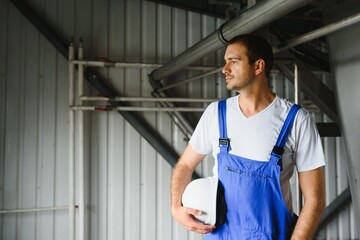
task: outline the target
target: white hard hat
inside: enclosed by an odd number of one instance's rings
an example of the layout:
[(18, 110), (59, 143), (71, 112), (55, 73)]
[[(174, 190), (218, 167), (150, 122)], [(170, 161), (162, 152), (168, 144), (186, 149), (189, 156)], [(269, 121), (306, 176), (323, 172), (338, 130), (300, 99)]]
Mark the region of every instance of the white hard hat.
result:
[(200, 178), (192, 181), (186, 187), (182, 196), (182, 202), (184, 207), (195, 209), (202, 211), (202, 214), (195, 217), (202, 222), (206, 224), (219, 226), (225, 222), (226, 214), (226, 205), (224, 195), (224, 190), (220, 182), (217, 177), (213, 176), (213, 177)]

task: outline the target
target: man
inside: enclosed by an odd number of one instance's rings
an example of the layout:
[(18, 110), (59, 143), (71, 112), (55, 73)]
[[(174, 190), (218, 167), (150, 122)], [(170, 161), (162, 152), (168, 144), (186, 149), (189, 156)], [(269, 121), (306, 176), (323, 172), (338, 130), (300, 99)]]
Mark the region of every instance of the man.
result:
[[(171, 208), (173, 217), (190, 231), (205, 234), (205, 239), (312, 239), (322, 213), (325, 207), (325, 192), (323, 167), (325, 163), (321, 142), (316, 126), (308, 112), (304, 109), (299, 109), (296, 115), (290, 131), (284, 142), (284, 152), (276, 155), (273, 150), (285, 120), (293, 104), (280, 98), (269, 89), (268, 78), (273, 62), (272, 49), (268, 42), (259, 36), (248, 34), (235, 37), (229, 41), (225, 54), (225, 65), (222, 71), (225, 75), (227, 90), (236, 90), (239, 94), (226, 100), (225, 126), (231, 146), (224, 152), (219, 148), (219, 136), (219, 102), (211, 103), (201, 118), (187, 147), (180, 158), (173, 172), (171, 188), (172, 200)], [(194, 216), (203, 214), (200, 210), (183, 207), (181, 200), (182, 194), (187, 185), (191, 180), (192, 173), (201, 160), (212, 151), (215, 158), (214, 175), (218, 176), (225, 190), (225, 197), (228, 207), (226, 223), (221, 226), (206, 225), (198, 221)], [(298, 172), (299, 182), (304, 199), (304, 204), (297, 221), (292, 209), (292, 201), (289, 181), (296, 166)], [(274, 156), (278, 156), (275, 164), (271, 165)]]

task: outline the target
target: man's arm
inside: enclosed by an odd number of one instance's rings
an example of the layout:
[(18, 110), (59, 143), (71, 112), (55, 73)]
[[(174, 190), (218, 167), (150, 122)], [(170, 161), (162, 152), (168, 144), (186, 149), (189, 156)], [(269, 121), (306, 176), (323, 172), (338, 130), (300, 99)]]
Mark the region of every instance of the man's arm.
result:
[(308, 240), (312, 239), (315, 233), (321, 217), (326, 205), (325, 196), (324, 169), (324, 166), (313, 170), (299, 173), (299, 181), (300, 187), (304, 197), (304, 205), (300, 213), (300, 215), (294, 230), (291, 240)]
[(181, 198), (185, 188), (191, 180), (192, 174), (199, 163), (206, 155), (203, 155), (198, 153), (192, 149), (191, 145), (188, 145), (175, 167), (173, 172), (171, 186), (171, 196), (172, 202), (171, 209), (173, 217), (181, 224), (187, 228), (188, 230), (203, 234), (212, 231), (214, 228), (214, 226), (205, 225), (198, 221), (193, 215), (200, 215), (202, 211), (188, 208), (182, 206)]

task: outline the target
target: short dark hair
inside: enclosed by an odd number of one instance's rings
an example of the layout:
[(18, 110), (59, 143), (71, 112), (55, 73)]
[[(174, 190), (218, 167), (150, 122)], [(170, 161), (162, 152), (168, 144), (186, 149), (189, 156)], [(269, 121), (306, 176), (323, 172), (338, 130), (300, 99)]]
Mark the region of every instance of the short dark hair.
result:
[(245, 46), (247, 50), (247, 54), (249, 59), (249, 63), (252, 64), (256, 61), (262, 58), (265, 62), (265, 73), (268, 78), (271, 70), (273, 66), (273, 55), (272, 48), (268, 41), (264, 38), (260, 36), (252, 34), (242, 34), (244, 35), (239, 35), (233, 38), (229, 41), (228, 40), (228, 45), (236, 43), (241, 44)]

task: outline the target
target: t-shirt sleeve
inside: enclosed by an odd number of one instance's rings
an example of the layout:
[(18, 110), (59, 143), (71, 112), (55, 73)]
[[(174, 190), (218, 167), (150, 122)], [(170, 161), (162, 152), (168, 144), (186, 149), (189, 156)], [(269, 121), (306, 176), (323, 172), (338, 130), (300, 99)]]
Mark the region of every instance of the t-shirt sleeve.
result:
[(317, 129), (316, 124), (309, 113), (305, 110), (301, 108), (299, 115), (297, 127), (298, 128), (296, 132), (297, 136), (296, 147), (294, 155), (298, 172), (309, 171), (325, 165), (325, 159), (321, 139)]
[(201, 154), (207, 154), (211, 152), (212, 150), (212, 138), (211, 131), (215, 127), (217, 127), (213, 124), (218, 121), (216, 117), (217, 113), (217, 102), (214, 102), (209, 105), (204, 112), (199, 121), (195, 129), (193, 134), (190, 139), (189, 143), (193, 149), (197, 152)]

